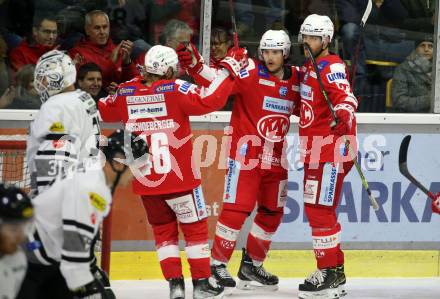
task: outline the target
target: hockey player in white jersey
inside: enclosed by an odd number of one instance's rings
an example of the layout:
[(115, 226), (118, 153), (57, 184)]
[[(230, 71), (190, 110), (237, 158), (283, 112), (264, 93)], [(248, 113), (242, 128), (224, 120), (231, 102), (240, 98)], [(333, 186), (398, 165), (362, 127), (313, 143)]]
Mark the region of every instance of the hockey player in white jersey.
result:
[(26, 257), (19, 245), (25, 241), (26, 232), (31, 229), (33, 217), (33, 207), (29, 198), (24, 192), (17, 188), (13, 187), (6, 187), (0, 183), (0, 299), (14, 299), (17, 295), (26, 273), (27, 265)]
[(105, 299), (109, 298), (101, 282), (94, 277), (90, 268), (90, 263), (93, 257), (90, 251), (92, 241), (98, 233), (100, 225), (103, 219), (109, 212), (111, 206), (112, 194), (118, 184), (124, 186), (132, 180), (133, 174), (129, 169), (135, 160), (148, 152), (147, 144), (141, 139), (136, 140), (134, 135), (118, 130), (108, 137), (108, 145), (102, 148), (107, 160), (103, 167), (100, 159), (89, 159), (87, 164), (81, 164), (73, 170), (68, 172), (66, 176), (56, 179), (47, 190), (34, 198), (36, 232), (28, 236), (29, 241), (26, 252), (29, 262), (29, 269), (26, 276), (18, 299), (57, 298), (84, 298)]
[(97, 155), (97, 137), (100, 133), (97, 108), (93, 98), (86, 92), (79, 90), (75, 90), (76, 68), (70, 57), (62, 52), (54, 49), (40, 57), (36, 66), (34, 77), (34, 85), (40, 96), (43, 104), (31, 125), (27, 146), (27, 159), (31, 173), (32, 189), (34, 194), (41, 193), (55, 177), (62, 174), (65, 169), (91, 155)]

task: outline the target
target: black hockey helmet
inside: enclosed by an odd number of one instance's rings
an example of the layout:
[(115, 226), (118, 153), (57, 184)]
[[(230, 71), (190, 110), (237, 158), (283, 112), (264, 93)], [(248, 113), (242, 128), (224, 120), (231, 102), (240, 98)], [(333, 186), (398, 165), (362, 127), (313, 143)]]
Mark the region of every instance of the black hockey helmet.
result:
[(20, 189), (13, 186), (5, 186), (4, 184), (0, 184), (0, 225), (5, 222), (18, 221), (25, 221), (33, 219), (34, 211), (33, 206), (29, 197)]
[(108, 136), (108, 141), (106, 146), (102, 146), (101, 149), (105, 155), (107, 161), (111, 162), (117, 153), (124, 155), (128, 163), (129, 163), (147, 153), (148, 153), (148, 147), (146, 143), (143, 139), (128, 131), (118, 129)]

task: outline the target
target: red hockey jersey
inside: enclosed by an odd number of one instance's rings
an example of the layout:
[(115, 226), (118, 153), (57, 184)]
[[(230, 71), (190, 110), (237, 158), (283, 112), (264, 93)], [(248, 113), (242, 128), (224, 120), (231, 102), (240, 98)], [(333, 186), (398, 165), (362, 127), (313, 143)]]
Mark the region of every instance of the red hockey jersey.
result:
[(125, 124), (125, 128), (146, 139), (150, 153), (146, 165), (140, 168), (140, 173), (133, 182), (133, 189), (136, 194), (145, 195), (168, 194), (190, 190), (200, 185), (200, 175), (194, 165), (192, 157), (193, 152), (191, 138), (192, 137), (189, 118), (190, 115), (202, 115), (217, 110), (223, 106), (234, 84), (227, 71), (223, 71), (219, 77), (207, 88), (199, 88), (195, 85), (181, 80), (160, 80), (155, 82), (150, 86), (144, 85), (141, 76), (120, 85), (115, 95), (101, 99), (98, 104), (99, 110), (104, 121), (112, 122), (121, 121)]
[[(281, 80), (269, 73), (267, 69), (260, 61), (249, 59), (249, 64), (247, 68), (242, 70), (235, 82), (231, 95), (235, 95), (230, 123), (232, 130), (232, 140), (229, 154), (229, 158), (243, 162), (251, 168), (255, 165), (267, 169), (279, 169), (283, 167), (287, 170), (287, 161), (282, 160), (285, 141), (285, 137), (290, 127), (290, 116), (295, 109), (299, 109), (299, 71), (295, 66), (288, 69), (293, 73), (288, 80)], [(205, 84), (215, 78), (215, 69), (204, 65), (198, 74), (191, 74), (198, 83)]]
[[(301, 76), (300, 81), (301, 102), (299, 127), (300, 143), (300, 149), (302, 160), (307, 163), (316, 162), (334, 162), (338, 160), (345, 149), (343, 138), (339, 139), (340, 136), (333, 136), (330, 126), (331, 118), (331, 114), (320, 87), (314, 67), (310, 59), (300, 69)], [(353, 94), (348, 79), (348, 72), (344, 63), (337, 55), (329, 55), (316, 60), (325, 90), (329, 98), (335, 109), (344, 109), (353, 112), (353, 122), (350, 134), (350, 139), (352, 148), (356, 149), (355, 139), (356, 133), (356, 121), (354, 114), (358, 105), (357, 99)]]

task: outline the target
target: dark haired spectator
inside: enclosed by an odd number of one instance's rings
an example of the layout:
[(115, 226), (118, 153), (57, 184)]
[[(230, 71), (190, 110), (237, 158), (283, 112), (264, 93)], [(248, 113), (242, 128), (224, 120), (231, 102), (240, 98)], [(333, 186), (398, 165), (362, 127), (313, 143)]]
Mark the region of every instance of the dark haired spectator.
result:
[(88, 92), (94, 99), (95, 101), (106, 95), (102, 91), (102, 72), (98, 65), (94, 63), (86, 63), (79, 68), (77, 76), (77, 83), (79, 88), (84, 91)]
[(36, 64), (40, 56), (54, 48), (56, 44), (58, 33), (56, 20), (47, 16), (40, 19), (35, 19), (32, 31), (32, 37), (24, 40), (15, 48), (10, 51), (9, 57), (11, 66), (14, 71), (18, 71), (23, 66), (29, 64)]
[(409, 55), (405, 61), (396, 68), (392, 83), (392, 98), (393, 104), (392, 108), (397, 112), (419, 112), (417, 113), (429, 112), (431, 104), (432, 72), (433, 46), (432, 35), (424, 39), (419, 41), (415, 50)]
[(34, 77), (35, 65), (29, 64), (20, 68), (20, 70), (16, 74), (15, 80), (16, 82), (15, 86), (11, 86), (0, 99), (0, 108), (13, 109), (39, 109), (42, 103), (38, 94), (33, 85)]
[(119, 83), (129, 79), (137, 73), (132, 64), (130, 56), (132, 51), (133, 43), (127, 40), (123, 40), (116, 46), (110, 38), (110, 22), (107, 14), (102, 11), (96, 10), (88, 13), (85, 18), (85, 29), (86, 37), (77, 43), (75, 47), (70, 50), (69, 54), (76, 63), (78, 68), (83, 64), (90, 62), (96, 63), (102, 69), (103, 88), (107, 89), (112, 82)]
[(232, 44), (232, 37), (225, 28), (217, 27), (212, 29), (211, 34), (211, 44), (210, 65), (213, 67), (220, 67), (218, 65), (223, 58), (226, 57), (228, 51)]

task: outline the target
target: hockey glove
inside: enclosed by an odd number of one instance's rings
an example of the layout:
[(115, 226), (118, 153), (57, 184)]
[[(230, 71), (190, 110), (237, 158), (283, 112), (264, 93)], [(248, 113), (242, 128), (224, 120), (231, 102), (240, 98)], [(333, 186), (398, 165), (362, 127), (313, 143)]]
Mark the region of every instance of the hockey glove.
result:
[(238, 76), (240, 71), (248, 66), (248, 61), (247, 50), (244, 48), (237, 48), (239, 49), (230, 50), (225, 58), (218, 64), (222, 67), (227, 69), (232, 76)]
[(435, 194), (434, 193), (435, 198), (436, 199), (432, 201), (432, 212), (435, 213), (440, 214), (440, 192)]
[(99, 281), (95, 279), (91, 282), (87, 284), (72, 291), (74, 299), (110, 299), (107, 295), (103, 286)]
[(107, 273), (101, 269), (95, 263), (91, 265), (91, 271), (95, 279), (97, 280), (103, 285), (108, 299), (115, 299), (116, 297), (113, 291), (112, 291), (109, 279)]
[(188, 46), (182, 43), (180, 43), (176, 49), (176, 52), (178, 56), (179, 63), (181, 68), (191, 73), (197, 73), (202, 69), (204, 61), (197, 49), (191, 42), (189, 45), (189, 49)]
[(353, 117), (354, 114), (354, 110), (352, 106), (348, 104), (339, 104), (335, 106), (335, 112), (337, 119), (337, 124), (332, 128), (333, 134), (341, 136), (349, 134), (351, 130)]

